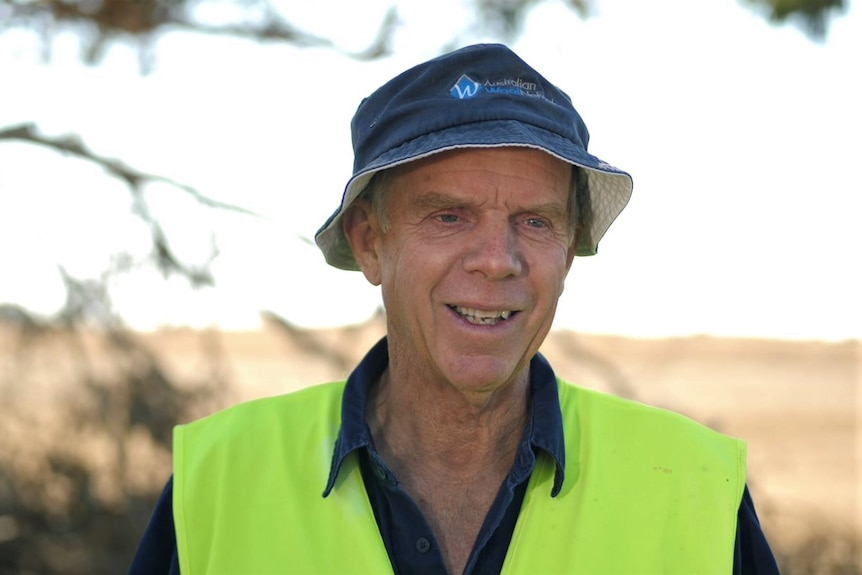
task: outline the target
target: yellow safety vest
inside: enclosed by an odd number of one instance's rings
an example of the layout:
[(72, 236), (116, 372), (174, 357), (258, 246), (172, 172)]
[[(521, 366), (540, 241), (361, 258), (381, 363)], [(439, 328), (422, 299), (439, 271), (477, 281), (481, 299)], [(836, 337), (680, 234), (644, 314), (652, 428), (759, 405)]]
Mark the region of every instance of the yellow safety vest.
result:
[[(506, 574), (658, 575), (731, 574), (738, 512), (745, 481), (745, 443), (710, 430), (680, 415), (558, 382), (565, 434), (566, 478), (559, 496), (551, 497), (555, 468), (552, 458), (542, 453), (531, 477), (502, 571)], [(393, 573), (365, 489), (355, 452), (343, 464), (333, 491), (323, 498), (339, 426), (343, 381), (245, 403), (175, 429), (173, 503), (180, 568), (183, 575), (346, 574)]]

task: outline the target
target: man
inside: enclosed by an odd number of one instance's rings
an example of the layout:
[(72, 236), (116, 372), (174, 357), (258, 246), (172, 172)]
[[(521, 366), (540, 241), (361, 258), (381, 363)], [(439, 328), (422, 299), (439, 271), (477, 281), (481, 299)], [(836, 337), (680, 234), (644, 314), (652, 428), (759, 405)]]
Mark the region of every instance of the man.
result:
[(387, 337), (373, 348), (346, 381), (243, 404), (175, 430), (174, 472), (135, 557), (132, 573), (564, 573), (603, 574), (778, 573), (745, 485), (745, 445), (674, 414), (560, 383), (538, 350), (549, 330), (573, 257), (595, 255), (597, 243), (631, 197), (631, 176), (587, 153), (588, 131), (566, 95), (502, 45), (480, 45), (462, 49), (405, 71), (362, 102), (353, 120), (354, 172), (339, 207), (315, 238), (331, 266), (360, 271), (381, 290), (387, 314)]

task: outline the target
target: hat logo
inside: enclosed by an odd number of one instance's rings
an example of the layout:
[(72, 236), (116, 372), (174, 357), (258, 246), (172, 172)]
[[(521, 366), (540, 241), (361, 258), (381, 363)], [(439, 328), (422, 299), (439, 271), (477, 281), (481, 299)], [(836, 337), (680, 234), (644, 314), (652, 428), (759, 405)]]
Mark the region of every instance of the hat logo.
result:
[(482, 86), (464, 73), (450, 90), (450, 95), (459, 99), (466, 99), (471, 98), (482, 90)]
[(536, 83), (534, 82), (525, 81), (521, 78), (509, 78), (498, 80), (487, 80), (483, 83), (474, 80), (466, 74), (462, 74), (458, 80), (452, 87), (449, 92), (451, 96), (462, 100), (472, 98), (481, 93), (498, 94), (502, 93), (537, 97), (546, 99)]

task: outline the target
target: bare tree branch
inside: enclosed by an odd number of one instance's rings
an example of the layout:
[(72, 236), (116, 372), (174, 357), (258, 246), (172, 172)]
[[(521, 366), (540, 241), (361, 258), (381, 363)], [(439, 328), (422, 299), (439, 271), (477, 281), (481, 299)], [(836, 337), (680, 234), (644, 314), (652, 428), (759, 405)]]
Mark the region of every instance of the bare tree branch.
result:
[(22, 124), (0, 129), (0, 140), (16, 140), (48, 148), (98, 165), (111, 175), (124, 182), (134, 197), (134, 213), (146, 223), (150, 230), (153, 247), (153, 258), (157, 266), (166, 276), (176, 273), (188, 279), (193, 286), (210, 285), (214, 282), (208, 267), (219, 253), (213, 238), (210, 257), (201, 265), (193, 266), (186, 265), (175, 255), (159, 222), (150, 212), (143, 194), (145, 184), (153, 183), (165, 183), (189, 195), (200, 204), (205, 207), (225, 210), (259, 218), (258, 214), (241, 207), (215, 200), (204, 195), (194, 188), (165, 177), (140, 171), (126, 165), (121, 161), (96, 154), (83, 144), (79, 137), (70, 135), (50, 137), (39, 134), (34, 124)]
[(191, 196), (201, 204), (208, 207), (228, 210), (254, 216), (258, 215), (241, 207), (217, 201), (205, 196), (191, 186), (185, 185), (163, 176), (143, 172), (130, 167), (118, 160), (101, 156), (93, 152), (84, 145), (79, 137), (72, 135), (53, 137), (44, 136), (38, 133), (35, 125), (31, 123), (26, 123), (0, 129), (0, 140), (18, 140), (42, 146), (89, 161), (101, 167), (114, 176), (123, 181), (137, 194), (141, 191), (143, 185), (149, 183), (166, 183), (183, 191)]

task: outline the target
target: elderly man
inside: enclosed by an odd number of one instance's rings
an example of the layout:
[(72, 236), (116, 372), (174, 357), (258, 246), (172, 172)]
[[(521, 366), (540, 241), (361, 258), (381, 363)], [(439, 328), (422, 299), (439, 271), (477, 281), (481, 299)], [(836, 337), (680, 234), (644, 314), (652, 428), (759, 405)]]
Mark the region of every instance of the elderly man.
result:
[(162, 497), (132, 565), (132, 573), (401, 573), (762, 574), (778, 572), (745, 486), (745, 445), (677, 415), (560, 382), (538, 350), (549, 330), (574, 256), (595, 255), (597, 243), (631, 197), (631, 176), (587, 153), (588, 132), (568, 97), (503, 45), (481, 45), (465, 48), (410, 69), (384, 85), (362, 103), (353, 119), (354, 171), (339, 208), (316, 235), (317, 242), (331, 266), (361, 272), (383, 291), (388, 335), (371, 350), (347, 380), (240, 405), (175, 430), (174, 476)]

